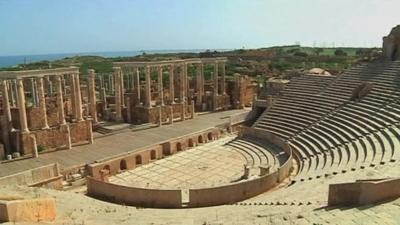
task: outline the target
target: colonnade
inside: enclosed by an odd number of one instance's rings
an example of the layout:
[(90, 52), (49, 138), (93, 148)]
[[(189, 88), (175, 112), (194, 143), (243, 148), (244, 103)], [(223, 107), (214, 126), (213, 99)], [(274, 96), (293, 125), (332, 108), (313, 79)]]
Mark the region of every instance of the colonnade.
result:
[[(16, 106), (18, 108), (19, 122), (19, 128), (22, 133), (28, 133), (29, 131), (26, 109), (27, 103), (25, 95), (27, 91), (24, 89), (30, 89), (30, 95), (33, 106), (38, 107), (42, 121), (40, 129), (48, 129), (49, 127), (47, 115), (46, 100), (45, 101), (46, 95), (50, 97), (54, 95), (53, 90), (54, 84), (55, 82), (55, 87), (56, 103), (58, 108), (57, 112), (59, 125), (62, 125), (66, 123), (64, 108), (64, 95), (66, 94), (65, 79), (69, 79), (70, 83), (72, 108), (72, 117), (78, 121), (83, 121), (82, 108), (82, 102), (79, 77), (79, 70), (75, 67), (69, 68), (53, 69), (38, 71), (20, 71), (12, 72), (8, 71), (4, 72), (0, 72), (0, 77), (5, 80), (1, 80), (2, 104), (3, 114), (7, 122), (7, 129), (2, 132), (8, 132), (15, 129), (12, 125), (11, 108)], [(30, 88), (25, 88), (24, 84), (30, 82)]]
[[(204, 64), (213, 64), (214, 68), (213, 77), (212, 76), (214, 91), (213, 89), (214, 108), (216, 105), (216, 100), (217, 96), (226, 94), (225, 89), (225, 62), (228, 60), (224, 57), (219, 57), (215, 58), (195, 58), (180, 60), (141, 62), (118, 62), (114, 63), (114, 86), (120, 88), (124, 83), (123, 77), (124, 77), (123, 71), (134, 71), (134, 77), (128, 78), (128, 83), (136, 95), (136, 102), (148, 108), (152, 108), (151, 89), (151, 71), (155, 69), (157, 70), (157, 90), (159, 94), (159, 105), (165, 105), (164, 88), (163, 78), (165, 69), (169, 77), (169, 82), (168, 86), (169, 90), (169, 104), (174, 104), (176, 101), (175, 88), (178, 88), (178, 100), (180, 104), (189, 101), (189, 90), (188, 67), (190, 65), (195, 65), (196, 71), (196, 86), (194, 87), (197, 97), (197, 104), (201, 104), (205, 96), (205, 91), (204, 87), (205, 83), (204, 72)], [(117, 115), (119, 115), (121, 109), (124, 90), (117, 89), (119, 90), (115, 90), (116, 95), (116, 107)], [(141, 96), (140, 71), (144, 71), (145, 75), (144, 96)], [(179, 87), (174, 86), (176, 79), (179, 79)], [(221, 90), (219, 90), (219, 79), (221, 73)]]

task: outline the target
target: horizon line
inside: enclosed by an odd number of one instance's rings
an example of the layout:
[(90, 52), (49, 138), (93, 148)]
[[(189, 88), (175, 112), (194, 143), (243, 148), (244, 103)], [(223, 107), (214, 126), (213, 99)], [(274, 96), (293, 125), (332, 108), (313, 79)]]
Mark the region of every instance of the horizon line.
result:
[[(75, 54), (79, 57), (79, 54), (94, 54), (102, 53), (125, 52), (152, 52), (156, 53), (159, 52), (163, 52), (180, 53), (180, 51), (187, 53), (191, 53), (190, 51), (210, 50), (211, 51), (222, 51), (245, 50), (253, 50), (271, 48), (278, 47), (293, 46), (297, 46), (308, 48), (370, 48), (368, 49), (375, 48), (383, 48), (380, 46), (315, 46), (292, 44), (285, 45), (274, 45), (262, 47), (252, 48), (248, 48), (244, 47), (240, 48), (205, 48), (183, 49), (151, 49), (143, 50), (145, 49), (139, 50), (121, 50), (99, 51), (93, 51), (71, 52), (48, 53), (30, 54), (16, 54), (4, 55), (0, 55), (0, 57), (7, 57), (30, 56), (39, 56), (48, 55), (71, 54)], [(91, 55), (84, 55), (89, 56)], [(194, 53), (196, 52), (191, 52)]]

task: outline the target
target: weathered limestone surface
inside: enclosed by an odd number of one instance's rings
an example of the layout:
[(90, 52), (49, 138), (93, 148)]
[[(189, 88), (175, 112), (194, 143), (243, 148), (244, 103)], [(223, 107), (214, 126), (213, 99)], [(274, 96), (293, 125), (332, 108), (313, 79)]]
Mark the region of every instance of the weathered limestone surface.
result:
[(32, 222), (49, 221), (53, 221), (56, 217), (56, 206), (55, 199), (51, 198), (40, 198), (38, 199), (27, 199), (21, 200), (3, 201), (2, 202), (0, 198), (0, 222)]

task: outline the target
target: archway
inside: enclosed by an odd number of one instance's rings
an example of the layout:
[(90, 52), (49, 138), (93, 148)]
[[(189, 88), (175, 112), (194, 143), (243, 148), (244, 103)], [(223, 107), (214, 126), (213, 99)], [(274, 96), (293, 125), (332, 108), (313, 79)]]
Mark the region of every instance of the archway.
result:
[(127, 165), (126, 160), (121, 160), (120, 163), (120, 170), (122, 171), (127, 169)]
[(210, 133), (209, 132), (207, 136), (209, 141), (212, 141), (213, 140), (213, 136), (211, 132)]
[(151, 150), (150, 154), (150, 158), (151, 160), (155, 160), (156, 158), (156, 151), (155, 150)]
[(198, 137), (198, 143), (204, 143), (203, 136), (201, 135), (199, 136)]
[(189, 139), (189, 147), (195, 147), (193, 139), (191, 139), (193, 138)]
[(183, 149), (182, 150), (182, 145), (179, 141), (176, 145), (177, 152), (178, 151), (182, 151)]
[(141, 155), (137, 155), (135, 159), (136, 165), (141, 165), (142, 163), (142, 156)]

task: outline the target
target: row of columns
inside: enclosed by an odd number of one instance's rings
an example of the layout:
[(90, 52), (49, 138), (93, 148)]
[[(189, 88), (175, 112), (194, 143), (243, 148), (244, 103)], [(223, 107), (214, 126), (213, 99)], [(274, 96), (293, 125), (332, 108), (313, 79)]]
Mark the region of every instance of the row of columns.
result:
[[(177, 67), (180, 67), (179, 76), (180, 83), (179, 88), (179, 98), (180, 102), (187, 102), (189, 83), (187, 72), (188, 63), (182, 63), (180, 64), (169, 64), (169, 79), (170, 99), (171, 103), (175, 103), (175, 88), (174, 84), (175, 76), (174, 72)], [(164, 90), (163, 77), (163, 66), (160, 65), (156, 66), (145, 66), (144, 69), (145, 75), (144, 106), (151, 109), (151, 69), (155, 67), (157, 70), (158, 89), (160, 100), (160, 105), (164, 105), (164, 95), (163, 88)], [(114, 93), (116, 97), (117, 111), (119, 111), (120, 106), (123, 106), (124, 86), (122, 71), (120, 67), (114, 67), (113, 70), (114, 80), (113, 85), (115, 89)], [(221, 90), (220, 92), (218, 83), (219, 77), (219, 64), (217, 61), (214, 65), (213, 79), (214, 93), (214, 97), (226, 94), (225, 89), (225, 64), (223, 61), (222, 64), (221, 70), (222, 76)], [(196, 66), (196, 91), (198, 94), (198, 101), (202, 102), (205, 94), (204, 87), (205, 82), (204, 75), (204, 67), (203, 63), (198, 63)], [(136, 94), (138, 104), (141, 100), (140, 71), (138, 67), (133, 68), (134, 73), (134, 79), (131, 77), (131, 86)]]
[[(24, 78), (18, 78), (14, 80), (3, 80), (1, 83), (2, 98), (4, 115), (8, 124), (8, 131), (12, 131), (11, 116), (11, 108), (13, 105), (13, 98), (16, 98), (16, 105), (19, 109), (19, 120), (21, 132), (29, 132), (26, 110), (26, 103), (24, 85)], [(47, 116), (46, 102), (45, 100), (44, 77), (36, 77), (34, 78), (29, 78), (34, 85), (31, 86), (32, 100), (35, 104), (36, 103), (42, 116), (42, 122), (41, 127), (45, 129), (49, 128)], [(71, 74), (70, 76), (72, 104), (73, 112), (73, 117), (78, 121), (83, 121), (82, 108), (82, 101), (80, 88), (79, 75), (77, 74)], [(63, 89), (63, 78), (59, 75), (52, 77), (56, 85), (56, 98), (58, 109), (59, 125), (65, 124), (64, 102), (63, 98), (65, 87)], [(91, 116), (96, 117), (95, 108), (95, 95), (93, 94), (91, 99), (91, 107)], [(94, 90), (94, 80), (92, 80), (90, 87)], [(13, 83), (17, 84), (15, 90), (11, 89), (12, 85)], [(52, 86), (47, 89), (49, 90), (53, 90)], [(46, 83), (53, 85), (50, 81)], [(9, 96), (15, 96), (12, 98)]]

